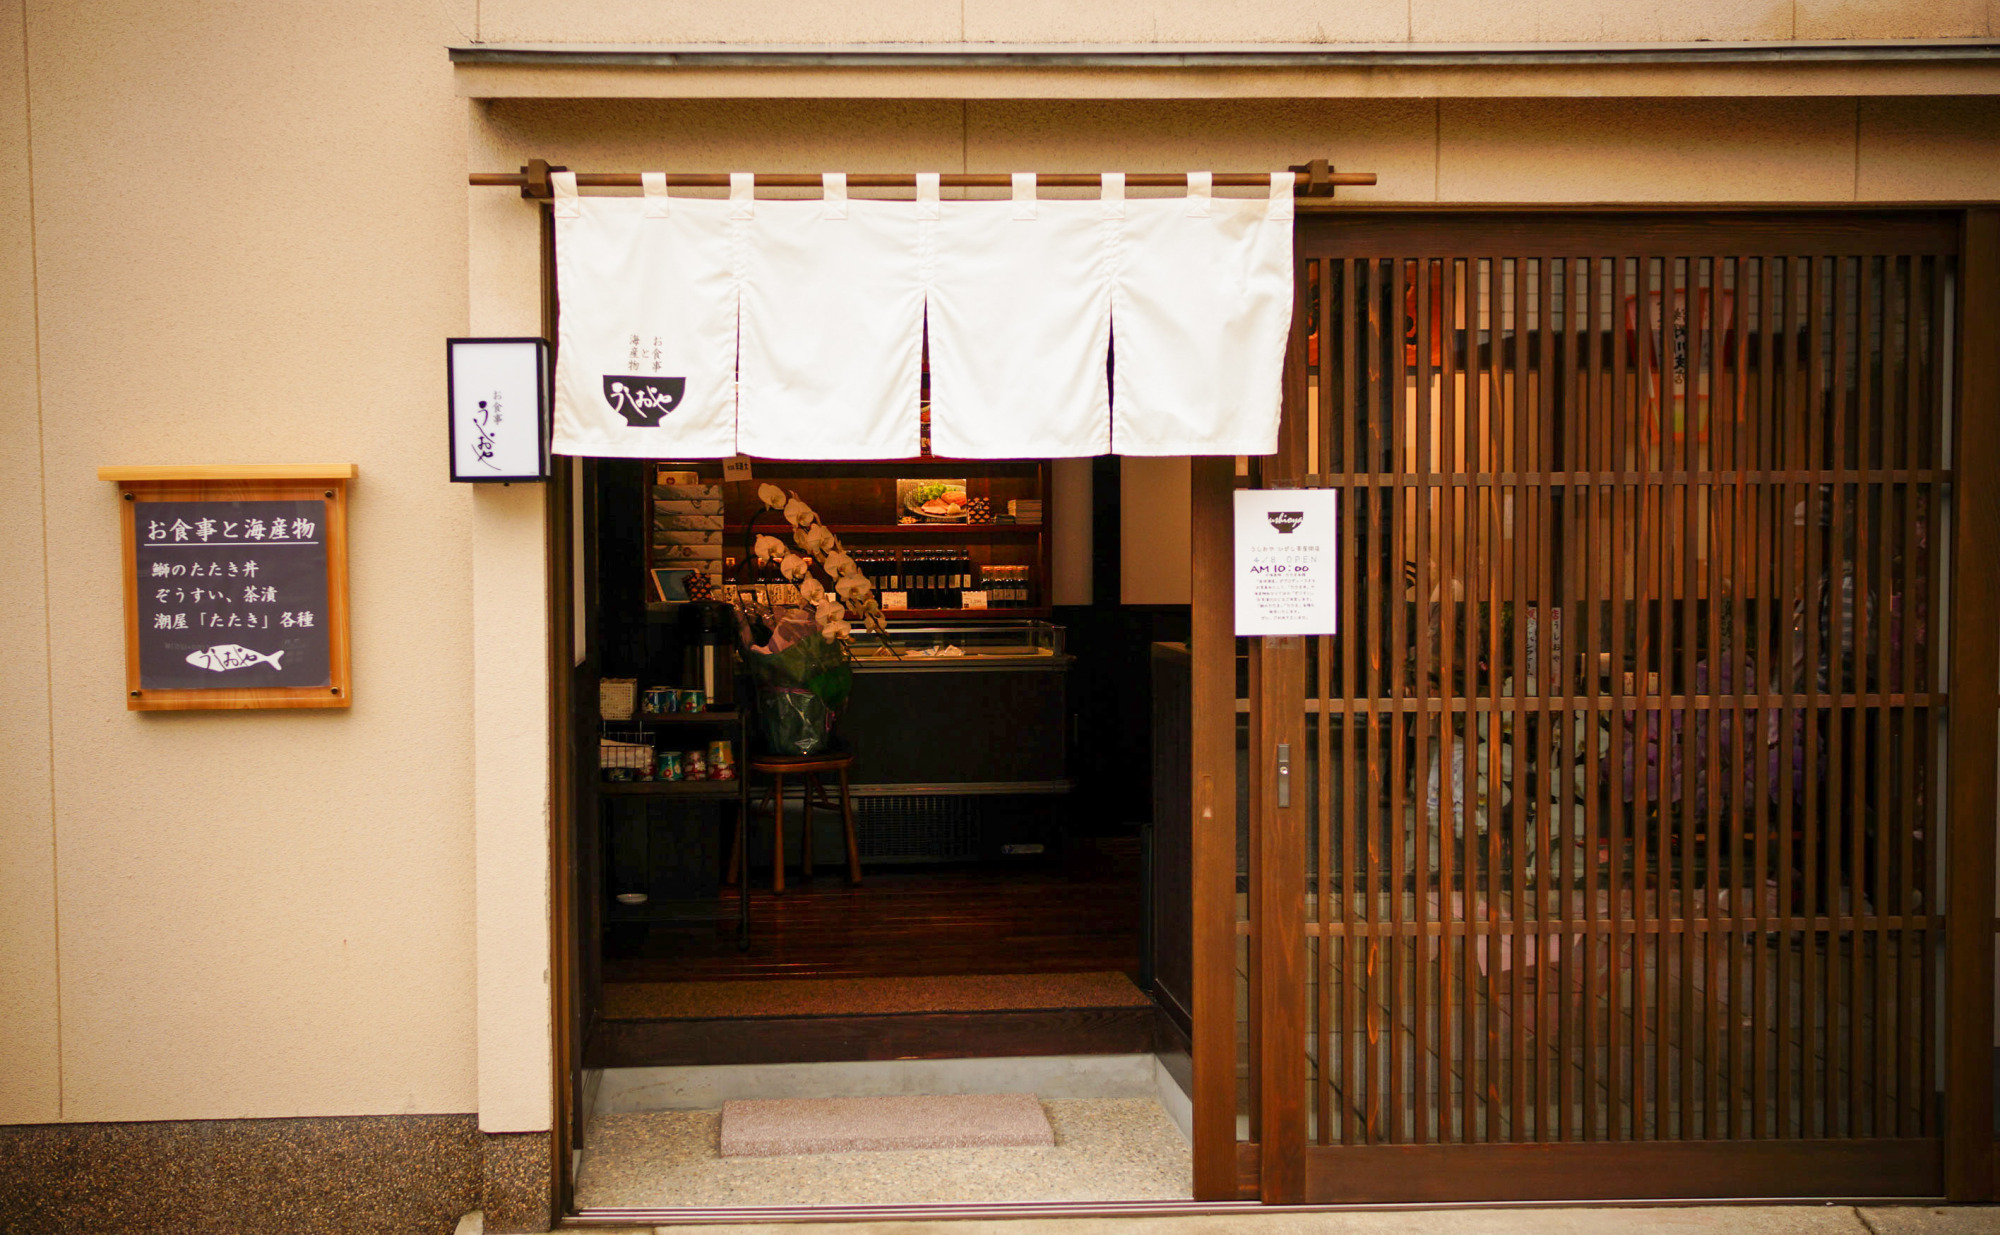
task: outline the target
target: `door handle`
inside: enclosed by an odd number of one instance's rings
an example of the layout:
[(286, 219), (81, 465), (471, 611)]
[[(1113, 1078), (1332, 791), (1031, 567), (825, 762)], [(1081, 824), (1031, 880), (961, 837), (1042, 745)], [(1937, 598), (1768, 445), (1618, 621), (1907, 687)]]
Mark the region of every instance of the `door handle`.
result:
[(1278, 743), (1276, 749), (1276, 785), (1277, 807), (1286, 808), (1291, 805), (1291, 749), (1289, 743)]

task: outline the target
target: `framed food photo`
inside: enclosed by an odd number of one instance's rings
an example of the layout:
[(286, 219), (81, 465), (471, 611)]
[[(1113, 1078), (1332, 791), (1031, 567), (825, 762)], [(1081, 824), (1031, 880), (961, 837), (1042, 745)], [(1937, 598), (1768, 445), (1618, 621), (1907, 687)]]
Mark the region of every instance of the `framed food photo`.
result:
[(966, 479), (897, 479), (896, 484), (896, 507), (891, 522), (965, 522), (968, 518), (968, 497)]
[(98, 476), (119, 486), (126, 655), (126, 706), (132, 711), (333, 708), (351, 707), (346, 515), (348, 486), (357, 472), (352, 464), (100, 468)]

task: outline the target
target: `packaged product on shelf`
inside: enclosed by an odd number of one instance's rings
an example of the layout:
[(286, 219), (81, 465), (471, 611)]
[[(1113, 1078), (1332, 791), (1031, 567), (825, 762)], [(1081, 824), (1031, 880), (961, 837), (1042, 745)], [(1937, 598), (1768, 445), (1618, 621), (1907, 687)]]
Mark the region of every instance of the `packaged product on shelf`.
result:
[(655, 513), (655, 531), (702, 530), (720, 533), (723, 527), (723, 516), (719, 514), (683, 513)]
[(732, 780), (736, 778), (736, 770), (732, 742), (728, 740), (714, 740), (709, 743), (707, 754), (710, 778), (716, 780)]
[(677, 516), (690, 515), (711, 515), (720, 516), (723, 512), (723, 504), (721, 498), (679, 499), (656, 498), (653, 503), (656, 514)]
[(663, 560), (695, 560), (712, 562), (719, 571), (722, 555), (721, 546), (717, 543), (697, 543), (695, 544), (656, 544), (656, 558)]

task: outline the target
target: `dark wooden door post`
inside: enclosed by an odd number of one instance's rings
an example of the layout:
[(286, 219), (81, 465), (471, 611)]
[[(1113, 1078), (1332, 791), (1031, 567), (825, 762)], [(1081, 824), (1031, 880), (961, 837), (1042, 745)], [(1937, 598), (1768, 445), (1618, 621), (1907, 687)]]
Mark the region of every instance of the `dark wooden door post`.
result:
[(2000, 577), (1991, 551), (2000, 541), (2000, 209), (1967, 211), (1961, 253), (1960, 379), (1955, 422), (1951, 639), (1947, 876), (1945, 1129), (1947, 1194), (1955, 1201), (1989, 1201), (1995, 1197), (1993, 1129), (1995, 840), (1997, 739), (2000, 733)]

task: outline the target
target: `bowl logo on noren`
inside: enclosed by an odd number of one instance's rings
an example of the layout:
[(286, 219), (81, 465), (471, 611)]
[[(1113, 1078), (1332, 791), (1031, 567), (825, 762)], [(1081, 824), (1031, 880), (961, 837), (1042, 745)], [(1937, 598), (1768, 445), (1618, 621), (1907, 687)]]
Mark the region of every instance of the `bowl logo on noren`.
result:
[(1303, 511), (1268, 511), (1267, 516), (1270, 523), (1279, 533), (1288, 535), (1295, 531), (1306, 519)]
[(602, 378), (604, 397), (613, 409), (624, 418), (631, 427), (640, 428), (658, 427), (662, 420), (678, 406), (683, 397), (687, 379), (683, 377), (644, 377), (627, 375), (605, 374)]

